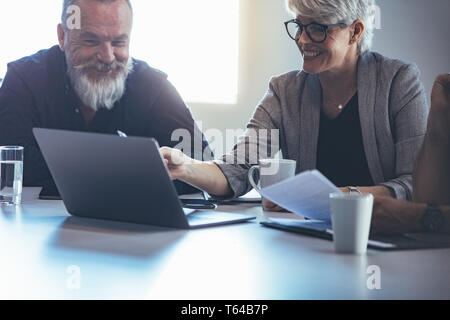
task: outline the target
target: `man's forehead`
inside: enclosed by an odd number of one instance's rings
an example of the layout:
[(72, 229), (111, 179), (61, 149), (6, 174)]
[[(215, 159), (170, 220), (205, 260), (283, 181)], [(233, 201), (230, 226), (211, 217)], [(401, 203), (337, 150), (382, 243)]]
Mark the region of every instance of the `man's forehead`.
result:
[(77, 1), (80, 8), (81, 18), (81, 29), (90, 29), (93, 31), (92, 29), (117, 29), (123, 32), (129, 31), (131, 29), (132, 19), (132, 15), (131, 10), (126, 1), (119, 0), (112, 2), (102, 2), (93, 0)]
[(85, 28), (87, 29), (83, 29), (79, 30), (78, 35), (81, 38), (91, 39), (94, 38), (106, 39), (117, 40), (129, 40), (129, 34), (127, 33), (121, 33), (118, 31), (115, 32), (110, 30), (104, 30), (97, 28)]
[(86, 23), (82, 24), (80, 29), (78, 31), (79, 36), (88, 36), (107, 37), (129, 37), (131, 29), (128, 25), (124, 24), (107, 23), (103, 23), (96, 21), (93, 23), (88, 23), (86, 20)]
[(129, 40), (131, 36), (129, 28), (121, 28), (117, 26), (112, 26), (112, 27), (95, 24), (96, 25), (85, 24), (79, 29), (69, 30), (71, 37), (81, 39), (97, 39), (113, 41), (122, 40)]

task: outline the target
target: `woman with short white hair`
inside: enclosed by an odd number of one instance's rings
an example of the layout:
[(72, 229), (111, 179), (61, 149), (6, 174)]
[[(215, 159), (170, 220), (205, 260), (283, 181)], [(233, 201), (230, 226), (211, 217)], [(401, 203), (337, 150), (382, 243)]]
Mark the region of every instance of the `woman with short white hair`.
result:
[[(181, 179), (197, 186), (216, 196), (232, 198), (246, 193), (251, 187), (248, 181), (247, 174), (255, 156), (249, 154), (250, 150), (257, 150), (262, 141), (270, 146), (278, 144), (284, 157), (297, 160), (297, 172), (313, 169), (318, 169), (344, 191), (357, 190), (371, 193), (377, 196), (387, 196), (402, 199), (411, 199), (412, 191), (411, 175), (415, 158), (424, 138), (428, 108), (425, 92), (416, 65), (391, 59), (370, 51), (373, 34), (373, 16), (374, 2), (369, 0), (287, 0), (285, 4), (294, 17), (285, 23), (288, 36), (294, 41), (303, 58), (303, 69), (290, 72), (271, 78), (268, 92), (257, 107), (247, 126), (247, 136), (242, 138), (231, 154), (224, 156), (223, 161), (207, 162), (198, 162), (170, 149), (161, 149), (173, 179)], [(248, 136), (252, 130), (269, 133), (266, 138), (256, 142)], [(240, 163), (238, 151), (244, 146), (247, 152), (245, 163)], [(271, 141), (270, 130), (279, 130), (279, 141)]]

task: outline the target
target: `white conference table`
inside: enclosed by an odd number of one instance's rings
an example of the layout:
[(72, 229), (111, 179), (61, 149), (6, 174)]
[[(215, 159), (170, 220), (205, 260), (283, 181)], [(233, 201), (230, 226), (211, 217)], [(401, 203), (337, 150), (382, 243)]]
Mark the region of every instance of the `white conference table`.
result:
[[(42, 201), (36, 199), (41, 188), (25, 188), (23, 204), (19, 206), (0, 206), (0, 299), (214, 299), (232, 300), (251, 299), (450, 299), (450, 249), (387, 252), (371, 250), (364, 256), (334, 254), (332, 242), (264, 227), (258, 223), (268, 217), (292, 217), (288, 214), (262, 212), (261, 207), (248, 204), (220, 206), (220, 210), (258, 215), (256, 221), (239, 224), (193, 230), (179, 230), (71, 217), (61, 201)], [(373, 275), (366, 272), (371, 264), (380, 267), (380, 289), (368, 289), (367, 280)]]

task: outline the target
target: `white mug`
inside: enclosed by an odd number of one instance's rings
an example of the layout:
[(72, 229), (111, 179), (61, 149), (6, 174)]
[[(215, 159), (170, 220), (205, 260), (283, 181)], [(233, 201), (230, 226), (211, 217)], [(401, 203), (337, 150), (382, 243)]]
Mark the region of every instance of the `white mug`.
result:
[(366, 254), (372, 215), (373, 201), (373, 194), (341, 193), (332, 193), (330, 196), (330, 204), (333, 233), (333, 240), (336, 252), (341, 253)]
[[(259, 165), (252, 166), (249, 171), (248, 176), (249, 181), (253, 188), (258, 191), (261, 189), (289, 178), (295, 175), (296, 165), (296, 161), (287, 159), (260, 159), (258, 162)], [(259, 170), (259, 185), (255, 182), (253, 176), (255, 170)], [(263, 206), (267, 199), (262, 198)]]

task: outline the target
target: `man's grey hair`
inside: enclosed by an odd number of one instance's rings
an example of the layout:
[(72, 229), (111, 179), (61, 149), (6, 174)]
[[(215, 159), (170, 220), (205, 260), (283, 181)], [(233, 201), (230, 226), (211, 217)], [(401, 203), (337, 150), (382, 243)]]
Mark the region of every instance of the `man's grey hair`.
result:
[(303, 17), (314, 19), (316, 22), (327, 25), (339, 23), (343, 23), (350, 26), (354, 21), (359, 19), (363, 21), (365, 28), (364, 32), (358, 43), (358, 53), (362, 54), (371, 49), (372, 44), (374, 25), (373, 14), (374, 12), (375, 0), (285, 0), (288, 11), (296, 16), (299, 15)]
[[(65, 27), (66, 26), (67, 18), (67, 12), (68, 8), (72, 5), (75, 5), (81, 1), (84, 1), (82, 0), (63, 0), (63, 6), (61, 18), (62, 25)], [(121, 0), (88, 0), (90, 1), (94, 1), (104, 3), (112, 3)], [(131, 11), (133, 15), (133, 9), (130, 0), (125, 0), (126, 2), (129, 6), (131, 10)]]

